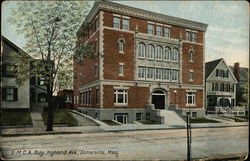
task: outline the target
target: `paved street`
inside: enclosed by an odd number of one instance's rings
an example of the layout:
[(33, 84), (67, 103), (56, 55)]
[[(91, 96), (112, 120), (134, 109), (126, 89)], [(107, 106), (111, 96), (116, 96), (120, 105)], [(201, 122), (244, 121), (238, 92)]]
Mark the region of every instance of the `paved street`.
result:
[[(115, 132), (78, 134), (58, 135), (26, 136), (12, 137), (1, 137), (1, 150), (5, 159), (21, 159), (25, 160), (32, 159), (46, 159), (50, 160), (55, 159), (69, 159), (73, 160), (78, 159), (153, 159), (166, 159), (173, 160), (186, 158), (186, 130), (184, 129), (173, 130), (159, 130)], [(248, 142), (248, 126), (242, 127), (212, 128), (192, 129), (192, 158), (197, 158), (216, 155), (247, 152)]]

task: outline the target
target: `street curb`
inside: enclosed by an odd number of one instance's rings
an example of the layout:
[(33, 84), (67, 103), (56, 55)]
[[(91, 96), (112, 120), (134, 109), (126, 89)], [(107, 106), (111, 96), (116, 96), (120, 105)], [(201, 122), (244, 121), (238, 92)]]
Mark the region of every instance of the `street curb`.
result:
[(26, 133), (12, 134), (1, 134), (2, 137), (9, 137), (24, 136), (32, 136), (47, 135), (53, 135), (68, 134), (80, 134), (83, 132), (77, 131), (75, 132), (51, 132), (37, 133)]
[[(126, 129), (114, 130), (116, 129), (112, 130), (105, 130), (104, 128), (105, 132), (112, 132), (127, 131), (143, 131), (152, 130), (150, 131), (155, 130), (173, 130), (182, 129), (186, 129), (186, 127), (172, 127), (170, 128), (163, 128), (147, 129)], [(202, 129), (207, 128), (221, 128), (234, 127), (249, 126), (247, 125), (231, 125), (229, 126), (219, 126), (203, 127), (191, 127), (191, 129), (195, 129), (204, 128)]]

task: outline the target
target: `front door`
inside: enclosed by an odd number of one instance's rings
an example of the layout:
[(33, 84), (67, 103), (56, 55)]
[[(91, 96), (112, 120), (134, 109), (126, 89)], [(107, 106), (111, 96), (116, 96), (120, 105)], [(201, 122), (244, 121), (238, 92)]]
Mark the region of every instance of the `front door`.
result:
[(153, 92), (152, 95), (152, 104), (154, 104), (156, 110), (157, 109), (165, 109), (165, 92), (161, 90), (157, 90)]

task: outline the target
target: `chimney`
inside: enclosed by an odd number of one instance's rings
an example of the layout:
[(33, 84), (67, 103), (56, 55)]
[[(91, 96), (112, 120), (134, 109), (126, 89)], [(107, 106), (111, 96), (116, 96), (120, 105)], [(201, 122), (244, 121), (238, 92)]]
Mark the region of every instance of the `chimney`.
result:
[(240, 70), (239, 72), (240, 68), (239, 70), (240, 66), (239, 62), (235, 62), (237, 63), (234, 63), (234, 75), (238, 82), (240, 80), (240, 76), (239, 74)]

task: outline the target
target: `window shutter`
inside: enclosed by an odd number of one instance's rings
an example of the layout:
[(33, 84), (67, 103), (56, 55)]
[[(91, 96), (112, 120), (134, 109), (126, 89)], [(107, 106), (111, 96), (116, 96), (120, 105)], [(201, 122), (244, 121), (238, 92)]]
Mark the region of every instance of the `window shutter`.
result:
[(6, 99), (6, 88), (2, 88), (2, 98), (4, 102)]
[(18, 99), (18, 88), (14, 88), (14, 101), (17, 101)]

